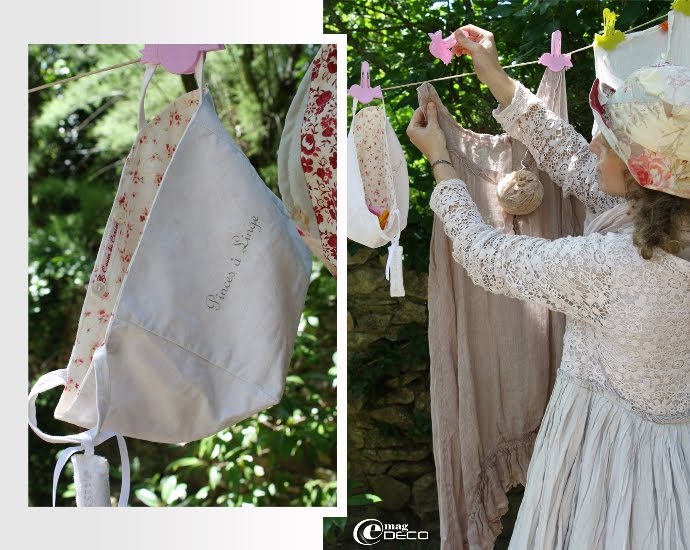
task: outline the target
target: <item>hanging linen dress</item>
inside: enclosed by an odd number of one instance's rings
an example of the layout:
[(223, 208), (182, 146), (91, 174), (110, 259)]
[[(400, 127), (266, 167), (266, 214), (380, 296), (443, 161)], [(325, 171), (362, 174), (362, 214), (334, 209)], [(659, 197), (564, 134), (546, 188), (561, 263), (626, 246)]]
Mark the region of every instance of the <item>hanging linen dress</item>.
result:
[[(510, 549), (680, 549), (690, 547), (690, 311), (690, 261), (657, 250), (651, 260), (642, 260), (628, 230), (551, 240), (504, 234), (486, 224), (462, 180), (441, 181), (432, 194), (431, 204), (453, 244), (453, 257), (463, 266), (474, 282), (488, 290), (566, 314), (562, 360), (529, 465), (525, 493), (511, 541)], [(506, 131), (526, 144), (537, 161), (567, 193), (574, 193), (593, 213), (604, 214), (612, 205), (612, 198), (598, 190), (595, 156), (587, 150), (587, 141), (520, 84), (510, 105), (495, 115)], [(502, 332), (485, 326), (496, 340), (504, 339)], [(533, 365), (522, 372), (525, 377), (533, 376)]]
[[(429, 277), (429, 334), (432, 426), (438, 490), (442, 548), (491, 548), (501, 530), (501, 516), (507, 511), (508, 503), (505, 493), (513, 486), (524, 483), (535, 437), (542, 418), (560, 361), (565, 320), (564, 316), (541, 305), (523, 302), (490, 293), (474, 284), (463, 268), (452, 259), (452, 242), (444, 234), (440, 220), (435, 218), (431, 243)], [(584, 215), (582, 205), (573, 197), (564, 197), (545, 172), (536, 172), (544, 189), (543, 205), (527, 216), (515, 216), (504, 213), (496, 197), (496, 185), (506, 173), (520, 169), (527, 150), (521, 142), (507, 134), (498, 135), (478, 134), (459, 126), (441, 103), (433, 87), (427, 83), (419, 88), (419, 103), (424, 108), (430, 99), (436, 102), (439, 122), (445, 134), (451, 160), (458, 176), (465, 182), (484, 219), (501, 232), (550, 238), (581, 234)], [(546, 70), (538, 94), (563, 116), (567, 116), (564, 74)]]

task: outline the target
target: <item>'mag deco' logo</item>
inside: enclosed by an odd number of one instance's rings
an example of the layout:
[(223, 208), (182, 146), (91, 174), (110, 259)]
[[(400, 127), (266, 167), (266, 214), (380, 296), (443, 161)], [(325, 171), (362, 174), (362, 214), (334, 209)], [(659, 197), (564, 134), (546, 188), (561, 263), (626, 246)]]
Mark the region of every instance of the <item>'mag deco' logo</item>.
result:
[(353, 531), (353, 538), (361, 545), (372, 545), (384, 540), (428, 540), (429, 536), (428, 531), (414, 531), (408, 530), (408, 524), (384, 524), (378, 520), (374, 519), (366, 519), (359, 522), (355, 527)]

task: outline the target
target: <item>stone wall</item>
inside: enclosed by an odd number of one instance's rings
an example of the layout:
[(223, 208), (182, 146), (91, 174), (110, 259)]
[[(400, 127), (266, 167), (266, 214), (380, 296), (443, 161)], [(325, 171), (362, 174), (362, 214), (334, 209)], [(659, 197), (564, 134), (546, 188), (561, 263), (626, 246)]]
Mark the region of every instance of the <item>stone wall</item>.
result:
[(431, 433), (427, 328), (427, 274), (404, 270), (405, 298), (391, 298), (385, 274), (386, 249), (372, 250), (363, 248), (348, 257), (348, 474), (351, 495), (370, 493), (378, 495), (382, 501), (374, 505), (349, 507), (347, 532), (351, 533), (354, 525), (362, 519), (374, 518), (386, 523), (407, 523), (410, 529), (429, 531), (431, 539), (438, 539), (438, 506)]

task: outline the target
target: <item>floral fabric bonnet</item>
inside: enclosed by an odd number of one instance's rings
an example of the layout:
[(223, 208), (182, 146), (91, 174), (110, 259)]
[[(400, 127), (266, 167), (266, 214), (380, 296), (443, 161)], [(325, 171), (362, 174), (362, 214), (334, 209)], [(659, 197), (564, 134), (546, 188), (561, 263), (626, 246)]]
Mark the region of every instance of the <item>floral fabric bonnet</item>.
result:
[(617, 154), (623, 159), (634, 178), (644, 187), (690, 199), (690, 68), (666, 63), (642, 68), (632, 73), (617, 90), (596, 80), (590, 93), (590, 103), (597, 127)]

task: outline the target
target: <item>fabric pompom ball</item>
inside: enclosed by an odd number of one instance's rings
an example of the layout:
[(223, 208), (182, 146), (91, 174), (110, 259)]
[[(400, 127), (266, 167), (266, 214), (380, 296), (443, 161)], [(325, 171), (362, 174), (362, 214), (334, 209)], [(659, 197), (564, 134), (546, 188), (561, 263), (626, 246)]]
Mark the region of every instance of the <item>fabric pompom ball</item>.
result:
[(498, 200), (501, 207), (506, 213), (514, 215), (525, 215), (530, 213), (537, 209), (542, 202), (544, 190), (543, 186), (536, 175), (532, 172), (526, 169), (522, 169), (510, 173), (503, 177), (498, 184), (497, 189)]

